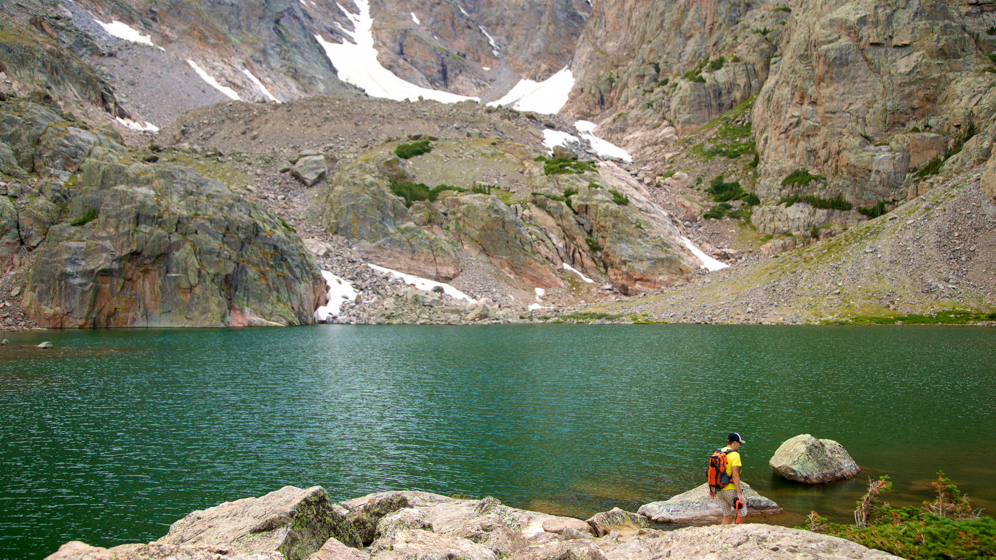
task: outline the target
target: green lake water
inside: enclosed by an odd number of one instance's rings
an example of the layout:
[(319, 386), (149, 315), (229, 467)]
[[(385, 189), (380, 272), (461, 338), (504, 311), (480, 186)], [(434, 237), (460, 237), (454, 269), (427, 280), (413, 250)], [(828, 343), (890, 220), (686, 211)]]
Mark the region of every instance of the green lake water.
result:
[[(930, 483), (941, 468), (988, 514), (996, 510), (996, 328), (917, 327), (541, 326), (485, 327), (341, 326), (277, 329), (16, 333), (0, 354), (0, 558), (42, 558), (70, 539), (100, 546), (155, 540), (186, 513), (243, 497), (258, 496), (285, 486), (324, 486), (337, 501), (391, 489), (412, 489), (478, 498), (490, 495), (511, 506), (582, 517), (614, 507), (635, 511), (641, 504), (668, 498), (704, 482), (706, 459), (731, 430), (743, 434), (743, 479), (789, 512), (768, 522), (795, 525), (811, 510), (845, 522), (869, 478), (888, 473), (895, 488), (884, 497), (894, 505), (916, 504), (931, 497)], [(865, 471), (857, 480), (808, 488), (774, 478), (766, 462), (783, 441), (803, 432), (840, 441)], [(49, 339), (57, 348), (43, 352), (30, 346)]]

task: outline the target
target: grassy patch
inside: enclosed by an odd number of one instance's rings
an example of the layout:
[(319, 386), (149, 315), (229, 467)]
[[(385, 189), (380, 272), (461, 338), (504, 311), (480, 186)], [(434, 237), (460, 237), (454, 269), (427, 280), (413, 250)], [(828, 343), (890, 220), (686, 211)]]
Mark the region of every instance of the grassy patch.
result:
[(805, 169), (797, 169), (783, 179), (781, 184), (784, 186), (793, 185), (801, 187), (807, 185), (811, 182), (823, 178), (821, 175), (812, 175)]
[(851, 320), (851, 324), (878, 325), (890, 325), (894, 324), (915, 325), (965, 325), (996, 321), (996, 313), (987, 313), (956, 310), (933, 313), (928, 315), (915, 314), (907, 315), (899, 315), (892, 317), (856, 317)]
[(629, 205), (630, 201), (627, 196), (621, 193), (614, 189), (609, 189), (608, 191), (612, 196), (612, 201), (618, 205), (622, 206)]
[(870, 207), (858, 207), (858, 212), (872, 219), (876, 218), (887, 213), (888, 211), (887, 207), (888, 201), (882, 200), (875, 205)]
[(394, 153), (400, 158), (407, 159), (430, 152), (432, 148), (429, 140), (423, 140), (409, 144), (401, 144), (396, 148)]
[(570, 320), (574, 320), (578, 322), (591, 322), (604, 319), (607, 320), (615, 320), (625, 316), (621, 314), (614, 314), (591, 312), (580, 312), (560, 317), (561, 319)]
[(818, 209), (830, 209), (848, 211), (853, 209), (853, 205), (845, 199), (842, 193), (831, 199), (825, 199), (814, 195), (786, 197), (781, 199), (778, 204), (785, 204), (788, 208), (798, 202), (804, 202)]
[(95, 219), (97, 215), (97, 209), (93, 208), (88, 208), (83, 215), (76, 219), (70, 222), (70, 225), (74, 227), (79, 227), (84, 225)]
[(282, 225), (285, 229), (294, 233), (297, 233), (295, 228), (294, 228), (287, 223), (283, 217), (277, 216), (278, 219)]
[(413, 202), (420, 201), (435, 201), (440, 193), (447, 190), (459, 192), (466, 192), (466, 189), (459, 187), (441, 184), (433, 188), (429, 187), (423, 183), (415, 183), (408, 181), (401, 182), (390, 182), (389, 188), (393, 194), (404, 199), (406, 207), (410, 207)]
[(544, 162), (544, 173), (547, 175), (570, 174), (582, 174), (586, 172), (593, 172), (597, 170), (593, 162), (588, 162), (567, 158), (560, 158), (550, 159), (540, 156), (533, 161), (540, 161)]

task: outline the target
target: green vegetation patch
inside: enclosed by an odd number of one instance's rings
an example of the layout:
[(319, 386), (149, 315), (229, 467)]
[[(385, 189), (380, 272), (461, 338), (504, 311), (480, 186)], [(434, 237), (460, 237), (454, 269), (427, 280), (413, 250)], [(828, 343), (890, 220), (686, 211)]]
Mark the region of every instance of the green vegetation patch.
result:
[(956, 138), (955, 142), (948, 148), (943, 156), (938, 156), (929, 161), (923, 168), (916, 172), (915, 176), (920, 179), (939, 173), (943, 165), (948, 159), (957, 154), (963, 149), (964, 144), (976, 134), (977, 130), (974, 121), (971, 121), (964, 134)]
[(76, 219), (70, 222), (70, 225), (74, 227), (79, 227), (84, 225), (95, 219), (98, 213), (96, 208), (88, 208), (83, 215)]
[(981, 516), (982, 511), (973, 509), (967, 497), (939, 470), (938, 481), (932, 483), (938, 495), (934, 501), (926, 501), (919, 507), (913, 506), (894, 508), (878, 500), (878, 495), (892, 488), (887, 475), (870, 483), (868, 493), (856, 503), (855, 524), (833, 524), (813, 511), (809, 517), (809, 530), (853, 541), (869, 548), (881, 550), (910, 560), (989, 559), (996, 557), (996, 518)]
[(596, 171), (596, 165), (592, 162), (580, 161), (576, 159), (566, 158), (558, 158), (550, 159), (540, 156), (533, 161), (540, 161), (544, 162), (544, 173), (547, 175), (570, 174), (582, 174), (586, 172), (592, 172)]
[(459, 192), (466, 192), (466, 189), (459, 187), (441, 184), (433, 188), (429, 187), (423, 183), (416, 183), (408, 181), (390, 182), (389, 188), (393, 194), (404, 199), (406, 207), (410, 207), (413, 202), (420, 201), (428, 201), (432, 202), (436, 200), (441, 192), (449, 190)]
[(927, 315), (916, 314), (906, 315), (899, 315), (892, 317), (856, 317), (850, 321), (853, 324), (884, 325), (900, 324), (909, 325), (914, 324), (929, 325), (965, 325), (996, 321), (996, 313), (987, 313), (957, 310), (939, 312)]
[(822, 209), (831, 209), (845, 211), (853, 210), (853, 206), (841, 193), (833, 198), (829, 199), (822, 198), (814, 195), (785, 197), (780, 200), (778, 204), (785, 204), (788, 208), (798, 202), (804, 202), (815, 208)]
[(618, 205), (622, 206), (629, 205), (630, 201), (627, 196), (621, 193), (614, 189), (609, 189), (608, 191), (612, 196), (612, 201)]
[(574, 320), (578, 322), (591, 322), (604, 319), (605, 320), (615, 320), (625, 316), (621, 314), (614, 314), (591, 312), (580, 312), (560, 317), (561, 319), (568, 320)]
[(811, 175), (807, 169), (797, 169), (783, 179), (781, 184), (784, 186), (793, 185), (801, 187), (808, 185), (810, 182), (824, 178), (820, 175)]
[(858, 212), (866, 216), (870, 219), (874, 219), (889, 212), (887, 206), (891, 201), (881, 200), (876, 205), (869, 207), (858, 207)]
[(408, 144), (401, 144), (396, 148), (394, 153), (400, 158), (405, 159), (409, 159), (413, 157), (431, 152), (432, 148), (428, 139)]

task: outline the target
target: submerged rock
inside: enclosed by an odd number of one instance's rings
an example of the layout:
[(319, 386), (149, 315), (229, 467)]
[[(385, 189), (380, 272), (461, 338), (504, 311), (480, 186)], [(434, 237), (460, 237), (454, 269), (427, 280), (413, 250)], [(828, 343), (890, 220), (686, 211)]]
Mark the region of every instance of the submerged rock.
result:
[(769, 462), (769, 466), (778, 476), (798, 482), (809, 484), (820, 484), (852, 478), (859, 473), (860, 469), (842, 445), (835, 441), (827, 439), (817, 439), (809, 434), (802, 434), (785, 441), (777, 450)]
[[(719, 502), (709, 496), (708, 484), (704, 484), (696, 488), (665, 501), (654, 502), (642, 506), (637, 512), (655, 522), (666, 523), (698, 524), (719, 522), (722, 518), (722, 511)], [(741, 491), (746, 502), (749, 514), (777, 514), (784, 512), (774, 501), (760, 495), (746, 483), (741, 480)]]

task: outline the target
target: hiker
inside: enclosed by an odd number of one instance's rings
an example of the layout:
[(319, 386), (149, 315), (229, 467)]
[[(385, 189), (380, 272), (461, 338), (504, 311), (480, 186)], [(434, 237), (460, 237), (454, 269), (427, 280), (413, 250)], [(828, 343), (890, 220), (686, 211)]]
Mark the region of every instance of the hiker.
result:
[(718, 500), (723, 511), (722, 525), (731, 524), (738, 505), (744, 502), (741, 490), (741, 482), (739, 470), (742, 465), (741, 457), (738, 451), (744, 441), (738, 433), (729, 433), (727, 440), (727, 446), (717, 451), (716, 455), (725, 455), (725, 477), (721, 477), (721, 481), (729, 483), (724, 485), (720, 483), (715, 486), (711, 485), (709, 489), (710, 497)]

